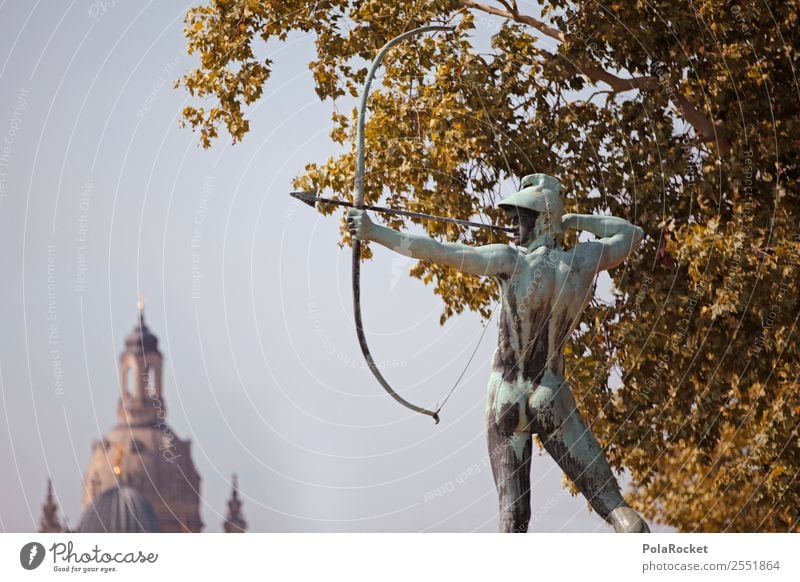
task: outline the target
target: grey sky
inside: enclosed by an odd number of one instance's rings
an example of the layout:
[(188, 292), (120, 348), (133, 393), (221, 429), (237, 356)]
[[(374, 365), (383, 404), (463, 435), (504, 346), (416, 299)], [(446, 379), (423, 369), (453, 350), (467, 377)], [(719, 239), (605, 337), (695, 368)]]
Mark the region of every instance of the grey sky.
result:
[[(165, 399), (170, 423), (179, 437), (192, 439), (194, 459), (202, 478), (202, 515), (208, 531), (220, 531), (232, 472), (238, 473), (246, 518), (255, 531), (496, 531), (496, 497), (487, 458), (483, 418), (485, 386), (496, 334), (494, 321), (463, 382), (444, 410), (440, 426), (399, 406), (386, 395), (363, 364), (352, 324), (349, 250), (337, 247), (339, 220), (321, 217), (287, 197), (291, 180), (309, 161), (320, 161), (335, 150), (327, 136), (331, 106), (317, 101), (306, 65), (313, 47), (311, 38), (295, 36), (284, 46), (269, 47), (276, 65), (264, 99), (251, 113), (251, 134), (234, 148), (224, 136), (209, 152), (198, 148), (195, 136), (176, 122), (189, 96), (171, 83), (194, 62), (185, 54), (181, 23), (188, 3), (75, 1), (71, 3), (0, 2), (0, 209), (0, 397), (0, 531), (35, 530), (48, 474), (52, 477), (60, 506), (74, 526), (79, 519), (82, 478), (92, 443), (114, 424), (118, 394), (117, 357), (135, 320), (137, 290), (146, 293), (146, 317), (165, 354)], [(439, 327), (440, 302), (422, 283), (407, 276), (410, 261), (376, 248), (376, 259), (363, 268), (363, 310), (373, 352), (389, 379), (412, 402), (429, 407), (445, 395), (468, 358), (482, 329), (478, 318), (468, 314)], [(609, 531), (605, 523), (560, 487), (561, 472), (547, 456), (536, 456), (534, 460), (533, 531)]]

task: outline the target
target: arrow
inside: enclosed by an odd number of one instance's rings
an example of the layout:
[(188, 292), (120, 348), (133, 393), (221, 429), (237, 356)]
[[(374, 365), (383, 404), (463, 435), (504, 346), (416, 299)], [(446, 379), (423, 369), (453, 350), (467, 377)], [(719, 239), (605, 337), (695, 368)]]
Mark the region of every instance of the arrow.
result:
[[(518, 229), (511, 227), (506, 227), (453, 218), (439, 216), (427, 214), (368, 205), (364, 205), (363, 209), (381, 213), (435, 221), (491, 230), (501, 232), (516, 233)], [(318, 197), (314, 191), (306, 191), (304, 192), (290, 192), (291, 196), (314, 208), (317, 202), (338, 205), (346, 207), (354, 207), (353, 203), (328, 198)]]

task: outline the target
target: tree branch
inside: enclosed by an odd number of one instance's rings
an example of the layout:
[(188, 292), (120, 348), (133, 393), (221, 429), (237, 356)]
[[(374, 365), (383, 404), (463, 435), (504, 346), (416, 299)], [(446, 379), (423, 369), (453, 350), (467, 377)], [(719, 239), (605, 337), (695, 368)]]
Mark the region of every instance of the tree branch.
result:
[(614, 92), (621, 92), (630, 90), (643, 89), (652, 87), (658, 78), (650, 76), (629, 78), (623, 78), (613, 74), (599, 67), (576, 62), (572, 64), (584, 75), (594, 82), (603, 82), (610, 86)]
[[(532, 26), (544, 34), (556, 40), (565, 41), (566, 37), (561, 31), (544, 23), (530, 16), (522, 14), (515, 10), (510, 11), (470, 0), (460, 0), (461, 6), (478, 10), (494, 15)], [(502, 3), (507, 6), (505, 2)]]
[[(674, 99), (683, 117), (694, 129), (702, 142), (715, 142), (721, 154), (726, 155), (730, 150), (731, 144), (721, 124), (709, 118), (701, 112), (683, 96), (678, 95)], [(510, 5), (507, 1), (499, 0), (506, 10), (471, 0), (460, 0), (461, 7), (473, 9), (531, 26), (546, 36), (563, 43), (570, 40), (569, 36), (557, 29), (531, 16), (519, 13), (514, 2)], [(594, 83), (603, 82), (610, 86), (614, 92), (648, 89), (656, 85), (658, 78), (651, 76), (628, 78), (622, 78), (600, 67), (583, 63), (572, 62), (576, 69)]]
[(517, 12), (509, 2), (505, 0), (497, 0), (511, 13), (515, 13)]
[(716, 143), (721, 154), (726, 155), (730, 152), (731, 147), (731, 143), (721, 122), (716, 122), (706, 116), (701, 112), (690, 102), (684, 96), (677, 96), (676, 99), (677, 104), (680, 109), (685, 120), (694, 128), (702, 142), (712, 142)]

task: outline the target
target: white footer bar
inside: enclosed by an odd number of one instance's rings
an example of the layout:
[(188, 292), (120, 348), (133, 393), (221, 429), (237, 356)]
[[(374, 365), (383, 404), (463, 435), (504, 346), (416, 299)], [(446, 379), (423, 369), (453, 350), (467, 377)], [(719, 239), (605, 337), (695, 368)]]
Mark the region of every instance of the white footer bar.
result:
[(472, 580), (544, 579), (579, 580), (611, 579), (616, 581), (635, 580), (800, 580), (800, 534), (661, 534), (637, 535), (591, 534), (536, 534), (518, 535), (486, 534), (249, 534), (0, 534), (0, 580), (170, 580), (278, 580), (369, 581)]

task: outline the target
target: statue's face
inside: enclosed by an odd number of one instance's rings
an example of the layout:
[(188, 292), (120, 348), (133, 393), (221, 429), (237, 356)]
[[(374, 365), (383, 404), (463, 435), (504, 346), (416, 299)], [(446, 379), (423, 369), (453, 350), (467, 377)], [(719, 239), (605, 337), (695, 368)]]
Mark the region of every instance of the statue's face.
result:
[(513, 225), (519, 227), (515, 239), (515, 243), (521, 246), (530, 241), (533, 237), (539, 213), (528, 209), (517, 207), (506, 207), (505, 209), (508, 214)]

